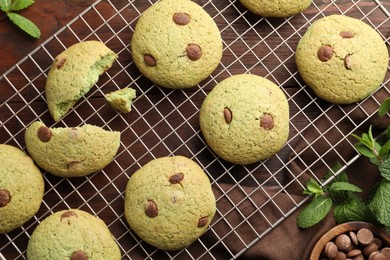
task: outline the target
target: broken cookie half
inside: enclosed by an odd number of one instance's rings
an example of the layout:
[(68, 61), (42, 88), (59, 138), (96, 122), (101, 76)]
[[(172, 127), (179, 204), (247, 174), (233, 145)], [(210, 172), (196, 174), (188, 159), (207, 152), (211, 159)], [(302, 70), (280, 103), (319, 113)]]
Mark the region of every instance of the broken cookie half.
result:
[(114, 131), (109, 131), (97, 126), (86, 124), (80, 127), (67, 127), (49, 128), (41, 122), (37, 121), (28, 126), (25, 133), (25, 141), (28, 152), (38, 166), (50, 173), (57, 176), (64, 177), (73, 177), (86, 176), (102, 169), (113, 160), (119, 148), (120, 142), (120, 132)]
[(45, 88), (48, 107), (51, 115), (56, 122), (60, 120), (74, 105), (77, 101), (89, 91), (98, 81), (100, 75), (110, 68), (118, 56), (103, 43), (98, 41), (84, 41), (71, 46), (58, 55), (54, 60), (48, 74)]

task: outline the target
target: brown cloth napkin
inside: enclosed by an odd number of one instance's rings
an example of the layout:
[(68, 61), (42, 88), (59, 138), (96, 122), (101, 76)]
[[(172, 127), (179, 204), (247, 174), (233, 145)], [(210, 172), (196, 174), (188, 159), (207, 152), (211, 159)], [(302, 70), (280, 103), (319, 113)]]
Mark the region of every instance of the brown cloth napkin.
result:
[[(322, 161), (317, 158), (322, 155), (328, 166), (340, 161), (340, 153), (342, 158), (351, 158), (357, 154), (346, 139), (340, 141), (341, 135), (336, 132), (342, 129), (348, 129), (350, 122), (365, 122), (358, 130), (366, 133), (370, 124), (375, 132), (382, 132), (390, 122), (387, 117), (379, 117), (376, 112), (378, 107), (368, 102), (369, 107), (363, 107), (365, 111), (372, 110), (372, 115), (367, 121), (367, 114), (363, 113), (361, 109), (355, 109), (354, 105), (343, 106), (344, 111), (351, 111), (348, 116), (349, 120), (340, 120), (340, 107), (335, 106), (327, 112), (327, 116), (321, 117), (314, 124), (316, 128), (315, 132), (310, 126), (303, 132), (302, 138), (294, 148), (290, 156), (289, 170), (291, 171), (291, 182), (285, 186), (287, 192), (280, 191), (267, 188), (249, 187), (232, 188), (232, 184), (221, 184), (220, 187), (225, 191), (229, 191), (229, 198), (238, 198), (237, 201), (241, 201), (243, 194), (251, 194), (250, 198), (252, 203), (241, 203), (239, 207), (242, 215), (249, 216), (255, 211), (253, 204), (264, 205), (260, 210), (271, 222), (274, 214), (276, 221), (280, 216), (280, 212), (289, 212), (296, 204), (304, 199), (302, 186), (298, 185), (298, 181), (304, 184), (314, 171), (317, 175), (323, 175), (329, 170)], [(328, 230), (335, 225), (333, 217), (330, 213), (325, 220), (311, 228), (305, 229), (299, 229), (296, 224), (297, 216), (302, 207), (289, 215), (268, 233), (241, 255), (239, 259), (262, 259), (283, 260), (288, 259), (295, 260), (309, 259), (311, 251), (318, 239)], [(346, 169), (350, 181), (365, 190), (360, 196), (365, 197), (371, 186), (379, 180), (379, 174), (376, 167), (370, 164), (367, 158), (361, 157)], [(240, 232), (239, 236), (245, 241), (245, 238), (252, 239), (253, 227), (263, 230), (270, 228), (270, 224), (265, 221), (261, 216), (257, 215), (250, 218), (250, 225), (242, 224), (242, 217), (230, 218), (226, 221), (231, 223), (229, 228), (239, 226), (234, 232)], [(218, 208), (227, 213), (234, 207), (233, 203), (220, 191), (216, 191), (218, 200)], [(236, 236), (231, 235), (223, 239), (224, 244), (235, 254), (243, 250)], [(224, 229), (228, 234), (229, 225), (215, 225), (214, 228), (218, 234), (224, 234)], [(338, 151), (327, 153), (333, 144)], [(310, 172), (305, 172), (307, 165), (311, 165)], [(269, 203), (270, 197), (276, 203)], [(222, 254), (220, 259), (227, 259)], [(354, 143), (356, 139), (348, 138)], [(326, 137), (321, 132), (327, 132)]]

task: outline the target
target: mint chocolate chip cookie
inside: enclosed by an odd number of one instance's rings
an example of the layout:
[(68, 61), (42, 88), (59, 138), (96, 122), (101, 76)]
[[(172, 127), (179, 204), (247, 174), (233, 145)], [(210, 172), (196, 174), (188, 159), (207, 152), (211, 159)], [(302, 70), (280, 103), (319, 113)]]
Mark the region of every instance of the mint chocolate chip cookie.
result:
[(128, 223), (132, 230), (141, 238), (146, 242), (160, 249), (167, 250), (177, 250), (185, 247), (191, 244), (204, 233), (214, 216), (216, 209), (216, 204), (214, 195), (208, 177), (203, 171), (198, 164), (187, 158), (182, 156), (174, 156), (172, 157), (164, 157), (153, 160), (149, 162), (133, 174), (127, 183), (125, 197), (125, 216)]
[(7, 233), (21, 226), (35, 215), (39, 209), (43, 198), (44, 190), (44, 181), (41, 172), (30, 157), (20, 149), (10, 145), (0, 144), (0, 234)]
[(241, 4), (244, 5), (247, 9), (256, 14), (265, 17), (288, 17), (294, 15), (303, 11), (309, 7), (313, 0), (240, 0)]
[(270, 157), (279, 151), (288, 139), (289, 131), (289, 106), (285, 95), (281, 89), (271, 81), (259, 76), (248, 74), (241, 74), (227, 78), (214, 87), (204, 100), (200, 110), (200, 127), (206, 142), (217, 155), (229, 162), (244, 165), (254, 163)]
[(72, 45), (61, 53), (55, 58), (48, 75), (45, 88), (48, 107), (51, 115), (56, 122), (67, 113), (81, 97), (89, 91), (98, 80), (100, 75), (106, 70), (110, 68), (118, 56), (103, 43), (98, 41), (86, 41)]
[(389, 56), (387, 48), (381, 36), (371, 27), (362, 21), (350, 17), (339, 15), (331, 15), (318, 20), (311, 25), (301, 39), (298, 44), (296, 52), (296, 63), (299, 72), (305, 82), (319, 97), (332, 103), (341, 104), (348, 104), (360, 101), (371, 94), (378, 89), (383, 81), (387, 70), (388, 60)]
[(121, 260), (121, 255), (120, 250), (110, 231), (104, 222), (100, 219), (84, 211), (75, 209), (57, 211), (49, 216), (40, 223), (33, 232), (27, 246), (27, 258), (30, 260), (38, 260), (69, 259), (74, 260), (78, 259), (87, 260), (103, 260)]
[(206, 78), (216, 69), (222, 57), (222, 39), (218, 28), (216, 24), (207, 12), (199, 5), (189, 0), (164, 0), (158, 2), (147, 9), (141, 16), (137, 22), (131, 42), (131, 52), (134, 62), (142, 74), (158, 85), (173, 89), (193, 87)]
[(88, 175), (102, 169), (114, 159), (120, 144), (120, 132), (105, 130), (97, 126), (87, 124), (80, 127), (49, 128), (41, 122), (35, 122), (26, 128), (25, 139), (27, 150), (38, 166), (54, 175), (62, 177), (76, 177)]

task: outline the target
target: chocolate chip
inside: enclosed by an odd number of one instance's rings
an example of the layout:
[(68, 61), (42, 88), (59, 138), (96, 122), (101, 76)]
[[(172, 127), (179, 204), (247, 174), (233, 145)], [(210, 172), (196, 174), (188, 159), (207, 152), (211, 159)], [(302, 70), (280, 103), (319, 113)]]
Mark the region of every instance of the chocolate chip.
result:
[(373, 255), (372, 256), (370, 255), (369, 259), (372, 260), (387, 260), (389, 259), (388, 256), (387, 256), (380, 252), (375, 252), (371, 254)]
[(374, 242), (374, 237), (372, 231), (367, 228), (362, 228), (357, 232), (357, 236), (359, 243), (361, 243), (363, 245), (368, 245)]
[(348, 258), (345, 260), (349, 259), (354, 260), (364, 260), (364, 256), (361, 254), (359, 255), (358, 255), (352, 258)]
[(9, 191), (8, 191), (4, 189), (0, 189), (0, 207), (4, 207), (5, 206), (10, 202), (11, 198)]
[(203, 226), (207, 225), (208, 221), (208, 216), (203, 216), (205, 217), (201, 217), (198, 222), (198, 227), (205, 227)]
[(187, 55), (190, 60), (195, 61), (201, 58), (202, 54), (202, 51), (199, 45), (195, 44), (189, 44), (186, 49)]
[(328, 61), (332, 58), (333, 54), (333, 50), (331, 46), (327, 45), (322, 45), (318, 50), (317, 55), (319, 59), (323, 62), (327, 62)]
[(68, 210), (70, 211), (65, 211), (65, 212), (61, 214), (60, 219), (61, 222), (64, 218), (77, 217), (77, 214), (73, 211), (72, 211)]
[(56, 57), (55, 60), (55, 65), (57, 69), (60, 69), (63, 65), (67, 59), (66, 57)]
[(73, 252), (70, 258), (70, 260), (88, 260), (88, 256), (85, 252), (81, 250), (76, 250), (78, 251)]
[(352, 242), (355, 246), (359, 244), (357, 243), (359, 243), (355, 232), (351, 231), (350, 230), (349, 235), (350, 237)]
[(340, 31), (340, 36), (343, 38), (352, 38), (356, 35), (352, 32), (348, 31), (342, 31), (341, 33)]
[(390, 258), (390, 247), (385, 247), (381, 249), (381, 253), (386, 256)]
[(232, 111), (227, 107), (225, 107), (224, 110), (224, 117), (226, 124), (230, 124), (232, 120), (233, 114), (232, 116)]
[(153, 218), (157, 216), (158, 214), (158, 210), (157, 206), (153, 200), (148, 200), (146, 204), (145, 205), (145, 213), (148, 217)]
[(361, 253), (361, 250), (357, 249), (353, 249), (347, 253), (347, 256), (351, 258), (355, 257), (359, 255), (361, 255), (362, 251)]
[(144, 57), (144, 61), (146, 65), (152, 67), (156, 66), (156, 62), (155, 58), (151, 55), (149, 54), (145, 54)]
[(265, 130), (269, 130), (273, 129), (274, 125), (274, 121), (272, 116), (269, 114), (265, 114), (260, 120), (260, 127), (264, 128)]
[(184, 174), (182, 173), (178, 173), (173, 175), (169, 178), (169, 182), (172, 184), (175, 184), (180, 183), (183, 179), (184, 178)]
[(50, 141), (52, 134), (51, 130), (49, 130), (51, 129), (45, 126), (41, 126), (38, 130), (37, 133), (38, 137), (42, 142), (46, 142)]
[(363, 253), (365, 256), (369, 256), (372, 253), (378, 250), (378, 248), (379, 248), (377, 244), (373, 242), (374, 243), (369, 244), (368, 246), (364, 247), (363, 252)]
[(179, 12), (180, 13), (175, 13), (173, 16), (173, 21), (178, 25), (186, 25), (190, 22), (190, 18), (188, 14)]
[(347, 258), (347, 257), (346, 253), (345, 253), (341, 251), (337, 251), (336, 257), (332, 260), (346, 260)]
[(381, 253), (378, 251), (374, 251), (376, 252), (371, 253), (368, 258), (368, 260), (370, 260), (374, 259), (374, 257), (375, 255)]
[(352, 69), (350, 57), (352, 56), (349, 54), (347, 54), (344, 59), (344, 65), (346, 69), (350, 70)]
[(338, 250), (336, 245), (334, 244), (336, 243), (329, 241), (331, 242), (329, 242), (325, 245), (324, 252), (325, 256), (331, 259), (335, 258), (337, 255)]
[(349, 236), (345, 234), (341, 234), (337, 236), (335, 240), (335, 243), (338, 249), (343, 251), (345, 252), (350, 250), (352, 246), (351, 240)]

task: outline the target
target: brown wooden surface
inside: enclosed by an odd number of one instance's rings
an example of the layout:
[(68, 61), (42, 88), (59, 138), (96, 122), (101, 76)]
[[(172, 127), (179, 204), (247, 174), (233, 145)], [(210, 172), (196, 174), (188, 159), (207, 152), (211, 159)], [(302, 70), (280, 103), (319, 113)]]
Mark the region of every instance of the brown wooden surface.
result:
[[(91, 4), (94, 0), (78, 0), (60, 1), (38, 0), (35, 4), (21, 13), (36, 23), (41, 30), (43, 36), (38, 40), (33, 39), (16, 27), (0, 11), (0, 76), (7, 71)], [(298, 140), (297, 131), (305, 128), (311, 120), (315, 121), (321, 112), (318, 108), (325, 110), (331, 105), (319, 100), (314, 104), (304, 107), (314, 97), (310, 91), (307, 95), (293, 95), (301, 90), (303, 84), (298, 75), (293, 79), (288, 79), (289, 74), (275, 68), (272, 75), (283, 82), (283, 86), (291, 98), (290, 112), (293, 117), (295, 129), (291, 129), (291, 136), (297, 137), (289, 141), (292, 147)], [(170, 114), (172, 105), (168, 102), (163, 102), (158, 105), (159, 113), (147, 113), (143, 114), (153, 127), (158, 128), (159, 133), (167, 133), (167, 141), (173, 147), (180, 147), (180, 142), (168, 133), (173, 130), (163, 122), (154, 126), (153, 122), (160, 121), (161, 115), (168, 115), (172, 126), (178, 126), (183, 120), (180, 115), (188, 117), (192, 125), (196, 125), (197, 116), (192, 117), (197, 111), (193, 107), (186, 104), (180, 107), (180, 114), (174, 113)], [(233, 74), (238, 73), (244, 73), (245, 69), (236, 60), (236, 55), (246, 51), (245, 47), (237, 44), (224, 51), (223, 64), (231, 66), (228, 71)], [(153, 148), (150, 152), (156, 155), (166, 148), (160, 144), (154, 147), (155, 137), (148, 132), (147, 125), (141, 121), (132, 130), (138, 133), (146, 132), (142, 141)], [(135, 159), (139, 159), (139, 164), (145, 164), (152, 156), (142, 156), (144, 147), (129, 134), (121, 141), (126, 145), (132, 144), (132, 152)], [(95, 190), (89, 186), (85, 189), (83, 179), (72, 180), (73, 186), (82, 188), (86, 198), (93, 197), (92, 203), (94, 208), (99, 209), (105, 206), (105, 202), (94, 196)], [(236, 24), (246, 27), (250, 24), (255, 24), (260, 18), (248, 12), (240, 19), (234, 18), (237, 13), (232, 7), (228, 18)], [(17, 95), (9, 106), (16, 110), (23, 105), (25, 101), (33, 100), (38, 96), (36, 92), (26, 89), (23, 93), (24, 102)], [(20, 122), (14, 118), (6, 124), (11, 133), (18, 133), (15, 138), (19, 144), (23, 144), (23, 134)], [(49, 123), (53, 123), (42, 99), (37, 99), (31, 105), (34, 109), (43, 113), (40, 119)], [(262, 36), (267, 36), (267, 44), (272, 47), (277, 46), (281, 40), (279, 35), (256, 27), (257, 32)], [(167, 90), (150, 90), (147, 97), (153, 101), (159, 101), (163, 96), (172, 93)], [(65, 206), (56, 204), (58, 199), (56, 193), (52, 189), (46, 196), (48, 206), (60, 208)], [(0, 102), (3, 103), (14, 91), (0, 82)], [(290, 22), (302, 27), (299, 32), (301, 36), (305, 31), (307, 21), (300, 16), (295, 16)], [(227, 29), (221, 33), (226, 42), (234, 42), (237, 38), (237, 32)], [(18, 116), (28, 122), (34, 120), (36, 115), (22, 109)], [(107, 121), (115, 115), (113, 110), (101, 109), (98, 115)], [(17, 87), (25, 85), (25, 80), (12, 72), (9, 76)], [(265, 60), (270, 71), (281, 63), (271, 55)], [(281, 162), (276, 159), (269, 161), (269, 168), (270, 172), (279, 171)], [(67, 199), (68, 205), (78, 207), (80, 200), (73, 192)], [(74, 189), (65, 183), (55, 186), (61, 195)], [(122, 236), (125, 231), (124, 227), (113, 224), (111, 228), (115, 235)], [(18, 230), (11, 235), (15, 238), (15, 243), (20, 243), (23, 250), (27, 242), (26, 237), (18, 238), (17, 234)], [(351, 5), (351, 1), (343, 0), (337, 0), (339, 10), (345, 10)], [(269, 54), (269, 49), (262, 44), (256, 50), (259, 56), (265, 56)], [(253, 185), (247, 175), (237, 175), (233, 176), (242, 183)], [(256, 65), (251, 72), (267, 76), (267, 69)], [(390, 36), (390, 23), (388, 22), (380, 27), (386, 38)], [(268, 176), (259, 175), (255, 177), (260, 182), (270, 186), (276, 183), (267, 181)], [(199, 108), (203, 100), (203, 96), (196, 95), (191, 97), (193, 103)], [(228, 75), (220, 65), (215, 72), (223, 72), (217, 76), (216, 80), (220, 81)], [(102, 216), (107, 223), (116, 223), (115, 217), (104, 212)], [(177, 104), (189, 96), (194, 90), (189, 89), (186, 96), (179, 94), (175, 96)], [(68, 123), (79, 124), (81, 119), (72, 115), (64, 120)], [(146, 110), (149, 105), (145, 100), (139, 100), (137, 104), (140, 111)], [(124, 189), (126, 178), (118, 178), (115, 182), (116, 187)], [(300, 37), (295, 33), (293, 38), (289, 39), (290, 48), (294, 48)], [(152, 83), (145, 79), (141, 79), (140, 89), (146, 90)], [(284, 162), (288, 160), (291, 150), (287, 149), (279, 154)], [(269, 19), (269, 23), (276, 28), (285, 20), (275, 19)], [(186, 127), (177, 129), (183, 140), (192, 136), (187, 136)], [(245, 40), (253, 44), (251, 36), (256, 36), (254, 29), (245, 35)], [(212, 177), (222, 182), (233, 178), (227, 175), (220, 178), (216, 172)], [(128, 165), (126, 154), (122, 154), (116, 159), (124, 165)], [(279, 57), (291, 55), (288, 48), (280, 48)], [(288, 59), (285, 64), (287, 68), (295, 70), (294, 59)], [(87, 98), (94, 98), (97, 104), (105, 102), (99, 94), (95, 94)], [(11, 259), (18, 254), (13, 248), (9, 248), (9, 252), (3, 252)], [(312, 8), (307, 11), (307, 17), (314, 17), (318, 12), (317, 8)], [(130, 113), (125, 119), (129, 122), (136, 121), (138, 114)], [(255, 64), (257, 60), (252, 57), (244, 58), (245, 65)], [(94, 175), (95, 183), (103, 183), (107, 181), (103, 176)], [(7, 140), (7, 132), (0, 128), (0, 141)], [(326, 9), (326, 14), (336, 13), (340, 11), (332, 6)], [(285, 38), (292, 32), (282, 29), (277, 32)], [(361, 1), (360, 6), (364, 10), (364, 6), (372, 5), (373, 1)], [(357, 9), (353, 9), (353, 15), (360, 19), (363, 14)], [(58, 177), (47, 176), (48, 180), (53, 183), (60, 182)], [(330, 1), (323, 1), (319, 0), (315, 2), (319, 6), (327, 6)], [(233, 6), (242, 12), (244, 8), (237, 0)], [(7, 109), (9, 114), (2, 114), (0, 120), (4, 120), (13, 116)], [(131, 75), (137, 75), (135, 67), (131, 66), (128, 70)], [(44, 81), (38, 80), (40, 84), (36, 87), (43, 92)], [(213, 82), (204, 86), (207, 92), (214, 86)], [(390, 1), (385, 0), (381, 2), (390, 10)], [(99, 118), (92, 117), (88, 122), (97, 122), (101, 123)], [(226, 164), (232, 172), (239, 171), (236, 167)], [(276, 179), (283, 184), (283, 175), (276, 175)], [(383, 16), (371, 16), (370, 20), (383, 19)], [(123, 62), (131, 62), (131, 56), (123, 58)], [(114, 67), (108, 72), (113, 75), (118, 68)], [(45, 66), (51, 64), (51, 59), (45, 59)], [(82, 104), (78, 109), (92, 109)], [(42, 210), (38, 216), (42, 217), (47, 213)], [(28, 227), (28, 233), (32, 232), (34, 225)], [(126, 124), (118, 124), (115, 130), (119, 129)], [(22, 69), (29, 72), (26, 63)], [(135, 171), (136, 167), (130, 167), (129, 172)], [(104, 1), (99, 7), (103, 10), (105, 5)], [(345, 107), (343, 113), (353, 108)], [(130, 35), (125, 35), (125, 40), (129, 40)], [(376, 20), (375, 24), (381, 24), (381, 20)], [(248, 166), (249, 171), (257, 167)], [(217, 5), (221, 1), (212, 1)], [(54, 198), (52, 203), (50, 195)]]

